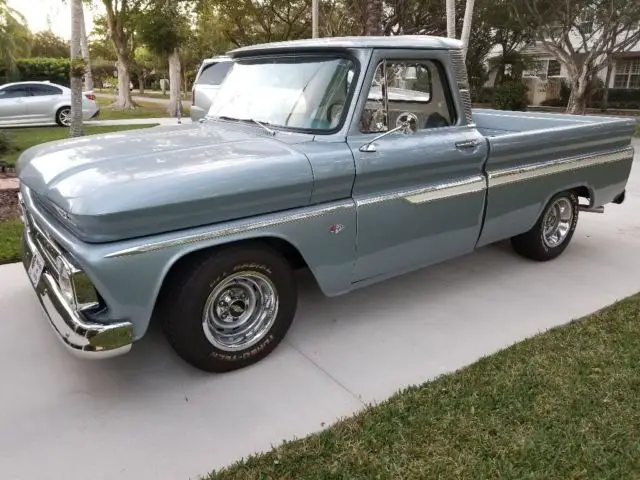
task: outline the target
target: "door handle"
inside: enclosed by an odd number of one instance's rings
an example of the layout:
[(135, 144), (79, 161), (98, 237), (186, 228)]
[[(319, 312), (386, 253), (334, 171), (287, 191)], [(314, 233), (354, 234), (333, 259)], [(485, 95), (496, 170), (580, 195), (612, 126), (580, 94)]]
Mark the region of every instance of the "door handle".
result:
[(466, 141), (456, 142), (455, 146), (457, 150), (466, 150), (477, 149), (480, 143), (478, 140), (469, 140), (471, 141)]

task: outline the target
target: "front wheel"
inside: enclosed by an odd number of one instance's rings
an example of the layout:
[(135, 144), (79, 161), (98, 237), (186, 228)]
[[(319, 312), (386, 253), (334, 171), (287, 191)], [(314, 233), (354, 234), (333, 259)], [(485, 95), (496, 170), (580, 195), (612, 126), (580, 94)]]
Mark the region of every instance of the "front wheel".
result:
[(578, 196), (573, 192), (564, 192), (554, 196), (548, 203), (539, 219), (531, 230), (511, 239), (514, 250), (519, 254), (527, 258), (539, 261), (546, 261), (556, 258), (566, 249), (572, 238), (577, 225), (579, 209), (579, 203)]
[(180, 357), (195, 367), (208, 372), (225, 372), (245, 367), (262, 359), (271, 353), (285, 336), (292, 322), (297, 306), (297, 290), (293, 272), (287, 261), (277, 252), (261, 246), (224, 248), (186, 269), (186, 273), (174, 282), (175, 287), (169, 293), (172, 297), (165, 300), (164, 329), (169, 341)]

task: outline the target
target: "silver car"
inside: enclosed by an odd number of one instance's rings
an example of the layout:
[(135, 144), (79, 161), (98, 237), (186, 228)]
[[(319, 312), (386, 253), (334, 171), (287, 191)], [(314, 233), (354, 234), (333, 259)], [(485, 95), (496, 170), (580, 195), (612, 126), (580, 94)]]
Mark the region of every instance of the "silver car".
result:
[[(61, 126), (69, 126), (71, 117), (71, 90), (64, 86), (47, 82), (37, 82), (23, 82), (11, 83), (0, 86), (0, 125), (27, 124), (56, 123)], [(82, 99), (83, 120), (87, 120), (98, 116), (100, 108), (96, 101), (96, 96), (89, 92), (84, 92)]]
[(192, 104), (190, 112), (192, 121), (197, 121), (205, 117), (216, 95), (221, 83), (227, 75), (233, 63), (229, 57), (223, 56), (203, 60), (195, 79), (192, 94)]

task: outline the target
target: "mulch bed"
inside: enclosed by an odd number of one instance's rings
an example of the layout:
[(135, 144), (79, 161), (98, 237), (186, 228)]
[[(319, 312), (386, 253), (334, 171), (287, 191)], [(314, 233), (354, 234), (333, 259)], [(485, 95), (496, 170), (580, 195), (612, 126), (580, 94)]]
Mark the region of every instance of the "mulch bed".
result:
[[(18, 194), (19, 190), (15, 188), (10, 188), (8, 189), (0, 189), (0, 221), (15, 219), (19, 217), (19, 213)], [(4, 173), (0, 172), (0, 184), (5, 182), (1, 180), (12, 178), (15, 176), (10, 173)]]

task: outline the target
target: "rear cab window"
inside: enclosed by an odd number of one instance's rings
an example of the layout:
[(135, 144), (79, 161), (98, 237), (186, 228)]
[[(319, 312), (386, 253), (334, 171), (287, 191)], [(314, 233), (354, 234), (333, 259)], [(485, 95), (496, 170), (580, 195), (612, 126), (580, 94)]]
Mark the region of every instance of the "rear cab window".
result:
[(203, 68), (195, 83), (197, 85), (220, 85), (226, 76), (232, 66), (233, 62), (229, 61), (221, 61), (219, 62), (213, 62), (206, 65)]

